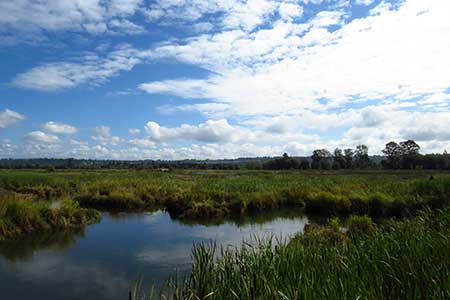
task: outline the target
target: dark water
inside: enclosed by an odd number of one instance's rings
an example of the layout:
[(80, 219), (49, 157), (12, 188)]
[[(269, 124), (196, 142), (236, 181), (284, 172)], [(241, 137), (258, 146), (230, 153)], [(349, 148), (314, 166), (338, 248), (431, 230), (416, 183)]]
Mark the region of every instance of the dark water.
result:
[(222, 245), (239, 245), (242, 240), (250, 240), (252, 236), (267, 237), (271, 235), (286, 237), (302, 230), (307, 222), (306, 218), (291, 210), (286, 210), (229, 221), (222, 224), (186, 224), (172, 220), (166, 213), (114, 214), (104, 213), (101, 223), (89, 226), (83, 231), (64, 232), (34, 235), (14, 241), (0, 243), (0, 299), (109, 299), (127, 299), (131, 281), (143, 273), (147, 285), (153, 282), (159, 285), (170, 274), (176, 272), (183, 273), (189, 272), (191, 260), (190, 256), (192, 243), (214, 241)]

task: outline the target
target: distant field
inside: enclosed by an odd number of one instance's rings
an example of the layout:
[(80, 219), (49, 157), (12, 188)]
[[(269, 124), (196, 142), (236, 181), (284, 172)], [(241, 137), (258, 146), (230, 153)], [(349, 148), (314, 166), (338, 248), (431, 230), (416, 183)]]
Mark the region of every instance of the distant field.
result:
[(36, 170), (0, 170), (0, 189), (5, 193), (13, 193), (16, 199), (47, 200), (69, 199), (78, 202), (81, 206), (102, 209), (141, 210), (166, 209), (174, 218), (201, 219), (222, 217), (249, 212), (288, 206), (303, 207), (308, 214), (329, 215), (365, 214), (375, 217), (395, 216), (427, 206), (438, 207), (446, 206), (450, 199), (450, 173), (431, 171), (366, 171), (362, 170), (330, 171), (239, 171), (191, 170), (163, 172), (152, 170), (92, 170), (88, 171), (72, 170), (52, 172)]

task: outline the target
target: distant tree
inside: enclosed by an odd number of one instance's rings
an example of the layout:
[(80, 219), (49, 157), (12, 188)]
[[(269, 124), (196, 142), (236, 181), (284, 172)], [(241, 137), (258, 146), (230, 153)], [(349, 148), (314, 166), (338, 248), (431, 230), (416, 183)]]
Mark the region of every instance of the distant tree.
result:
[(355, 162), (358, 168), (366, 168), (369, 166), (370, 162), (369, 156), (368, 153), (368, 148), (366, 145), (362, 144), (357, 146), (354, 156), (355, 156)]
[(421, 158), (419, 154), (420, 147), (415, 141), (411, 140), (407, 140), (399, 143), (399, 147), (401, 148), (401, 167), (405, 169), (411, 169), (416, 168), (416, 166), (421, 163), (420, 162)]
[(338, 148), (334, 149), (333, 162), (332, 168), (338, 170), (336, 169), (346, 168), (346, 162), (345, 157), (342, 150)]
[(444, 150), (443, 155), (442, 153), (443, 159), (443, 169), (450, 169), (450, 154), (446, 151), (448, 150)]
[(253, 170), (260, 170), (262, 169), (262, 165), (260, 161), (256, 160), (252, 160), (248, 162), (247, 162), (245, 166), (246, 169)]
[(298, 160), (294, 158), (290, 157), (289, 157), (287, 153), (283, 153), (282, 157), (271, 160), (263, 164), (263, 169), (279, 170), (298, 169), (300, 164)]
[(420, 148), (420, 147), (415, 141), (411, 140), (407, 140), (399, 143), (399, 147), (401, 148), (402, 155), (415, 155), (419, 154)]
[(313, 155), (311, 156), (312, 162), (311, 167), (314, 169), (320, 169), (318, 168), (325, 169), (330, 169), (331, 163), (330, 165), (330, 160), (332, 156), (330, 152), (328, 150), (324, 149), (317, 149), (313, 151)]
[(349, 169), (353, 167), (353, 158), (354, 154), (353, 149), (347, 148), (349, 149), (345, 149), (344, 152), (346, 167), (347, 168)]
[(401, 156), (402, 154), (402, 149), (399, 144), (393, 141), (391, 141), (385, 145), (385, 149), (381, 150), (387, 157), (387, 161), (384, 163), (386, 167), (395, 169), (399, 168)]
[(311, 167), (310, 163), (307, 159), (303, 159), (300, 161), (299, 168), (303, 170), (310, 169)]

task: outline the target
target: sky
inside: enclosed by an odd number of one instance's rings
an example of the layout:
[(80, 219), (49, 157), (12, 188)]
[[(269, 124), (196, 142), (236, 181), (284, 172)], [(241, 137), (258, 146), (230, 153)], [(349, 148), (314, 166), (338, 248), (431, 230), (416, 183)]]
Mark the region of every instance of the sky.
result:
[(380, 154), (386, 142), (413, 139), (421, 146), (422, 153), (450, 152), (450, 0), (129, 0), (0, 0), (0, 158), (34, 158), (38, 157), (116, 159), (211, 159), (281, 155), (285, 152), (297, 156), (310, 155), (315, 148), (353, 148), (360, 144), (367, 144), (370, 154)]

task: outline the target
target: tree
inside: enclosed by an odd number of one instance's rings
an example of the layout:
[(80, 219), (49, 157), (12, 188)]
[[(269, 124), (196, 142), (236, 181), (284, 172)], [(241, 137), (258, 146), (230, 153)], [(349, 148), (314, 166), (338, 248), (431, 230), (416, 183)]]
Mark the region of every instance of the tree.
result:
[(299, 167), (299, 162), (296, 158), (289, 157), (287, 153), (284, 153), (281, 157), (268, 161), (267, 162), (263, 164), (263, 168), (266, 169), (277, 170), (298, 169)]
[(360, 145), (358, 145), (355, 151), (355, 160), (357, 167), (362, 168), (366, 168), (369, 166), (370, 162), (369, 156), (368, 153), (368, 148), (366, 145), (362, 144)]
[(330, 159), (332, 156), (330, 152), (328, 150), (324, 149), (317, 149), (313, 151), (313, 155), (311, 156), (312, 162), (311, 168), (316, 169), (320, 169), (318, 168), (326, 169), (330, 169)]
[(353, 158), (354, 154), (353, 149), (352, 149), (349, 148), (344, 150), (345, 161), (346, 163), (346, 168), (350, 169), (351, 168), (353, 167)]
[(299, 168), (303, 170), (309, 169), (311, 168), (310, 163), (307, 159), (302, 159), (300, 162)]
[(395, 169), (399, 167), (401, 155), (402, 155), (402, 149), (396, 142), (392, 141), (385, 145), (385, 149), (381, 150), (387, 157), (387, 161), (386, 166), (390, 168), (394, 168)]
[(401, 148), (402, 157), (401, 158), (401, 164), (402, 168), (408, 169), (412, 169), (416, 167), (420, 162), (419, 152), (420, 148), (420, 147), (415, 141), (411, 140), (407, 140), (399, 143), (399, 147)]
[(402, 155), (415, 155), (419, 154), (420, 147), (415, 141), (411, 140), (407, 140), (407, 141), (400, 142), (399, 146), (401, 149)]
[(346, 166), (346, 161), (342, 150), (338, 148), (337, 147), (334, 151), (333, 160), (333, 169), (338, 169), (345, 168)]
[(262, 165), (260, 161), (256, 160), (252, 160), (248, 162), (247, 162), (245, 166), (247, 168), (245, 169), (254, 170), (260, 170), (262, 169)]

